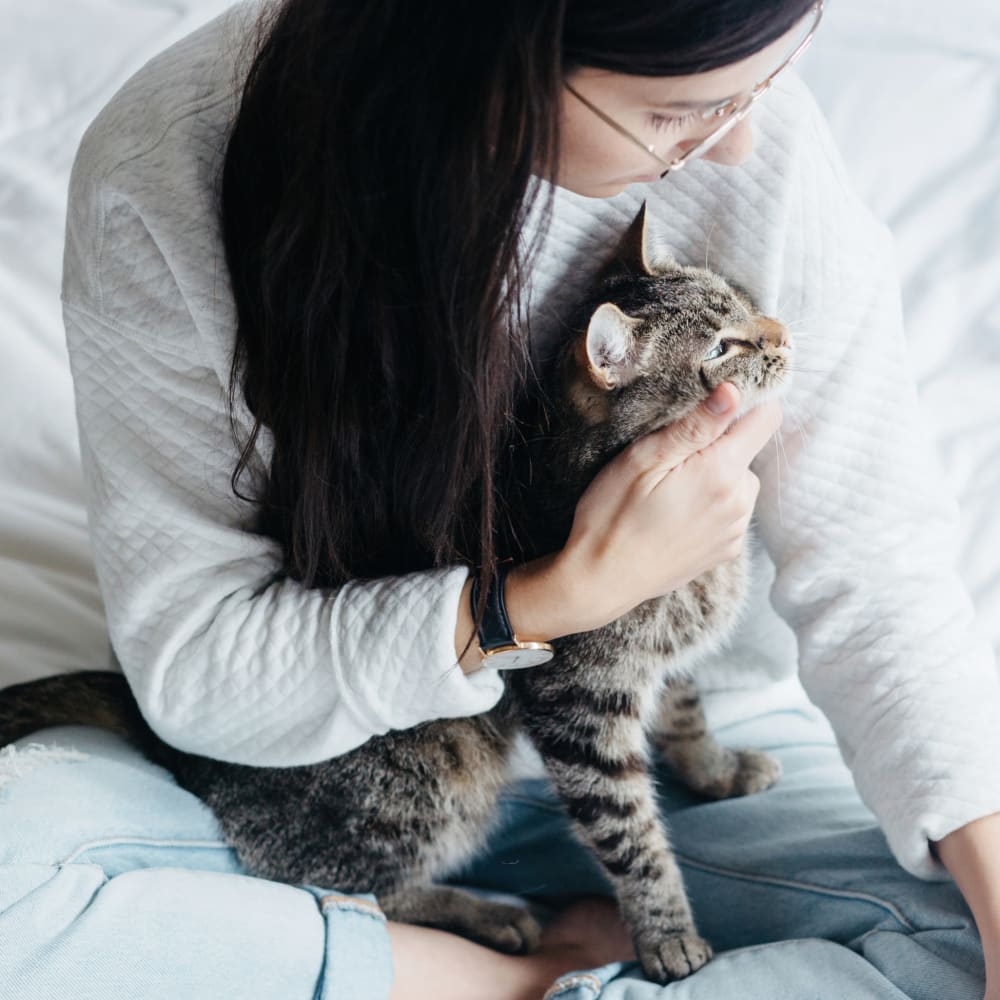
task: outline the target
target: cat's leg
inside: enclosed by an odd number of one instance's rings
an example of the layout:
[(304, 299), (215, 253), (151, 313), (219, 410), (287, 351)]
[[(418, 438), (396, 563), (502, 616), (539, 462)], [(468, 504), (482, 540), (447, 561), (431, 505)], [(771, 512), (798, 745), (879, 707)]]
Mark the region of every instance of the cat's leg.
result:
[(483, 899), (462, 890), (447, 886), (418, 886), (401, 890), (379, 899), (379, 906), (390, 920), (433, 927), (453, 932), (499, 951), (512, 954), (530, 952), (536, 949), (539, 943), (541, 930), (539, 924), (528, 911), (520, 907)]
[(659, 713), (653, 727), (653, 741), (664, 757), (681, 779), (692, 789), (710, 798), (719, 799), (748, 795), (770, 788), (780, 778), (781, 768), (777, 759), (764, 751), (753, 749), (732, 750), (718, 743), (707, 726), (698, 689), (691, 679), (683, 677), (674, 677), (669, 680), (661, 698)]
[[(379, 774), (393, 776), (392, 792), (378, 799), (378, 825), (382, 841), (375, 844), (371, 831), (354, 839), (369, 856), (369, 872), (377, 859), (392, 866), (403, 847), (410, 853), (410, 861), (396, 866), (390, 879), (379, 879), (382, 888), (374, 891), (388, 919), (444, 929), (506, 953), (530, 952), (539, 945), (541, 929), (534, 917), (522, 907), (491, 901), (450, 886), (430, 884), (458, 868), (479, 850), (496, 815), (496, 799), (507, 775), (507, 759), (514, 726), (499, 709), (480, 717), (438, 720), (413, 731), (396, 734), (380, 743), (384, 758), (379, 763)], [(358, 782), (370, 788), (371, 780)]]
[(567, 685), (556, 700), (547, 701), (543, 691), (523, 709), (523, 721), (574, 824), (578, 837), (592, 848), (615, 887), (624, 920), (632, 932), (636, 952), (646, 976), (662, 983), (687, 976), (708, 962), (712, 951), (696, 930), (681, 875), (658, 812), (646, 763), (646, 742), (638, 707), (628, 693), (586, 691), (577, 685), (569, 697)]

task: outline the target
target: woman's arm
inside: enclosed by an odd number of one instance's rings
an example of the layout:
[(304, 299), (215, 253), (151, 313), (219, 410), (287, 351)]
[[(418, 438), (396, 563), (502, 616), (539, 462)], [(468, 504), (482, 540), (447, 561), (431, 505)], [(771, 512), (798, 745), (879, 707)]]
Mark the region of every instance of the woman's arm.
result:
[(1000, 686), (990, 645), (976, 630), (973, 605), (956, 569), (958, 509), (938, 468), (933, 440), (921, 417), (903, 325), (891, 237), (854, 196), (828, 131), (810, 99), (789, 87), (756, 116), (760, 146), (750, 192), (774, 189), (785, 203), (759, 214), (756, 236), (777, 245), (763, 252), (760, 286), (773, 288), (772, 307), (789, 321), (796, 353), (794, 377), (786, 398), (782, 447), (764, 450), (755, 466), (762, 484), (756, 525), (777, 570), (770, 600), (796, 633), (800, 674), (810, 698), (828, 715), (863, 800), (875, 813), (900, 864), (922, 878), (941, 878), (943, 871), (927, 844), (1000, 809)]
[[(517, 566), (508, 574), (505, 587), (505, 603), (512, 628), (519, 639), (547, 641), (570, 632), (575, 629), (565, 617), (564, 609), (570, 607), (575, 596), (569, 593), (564, 574), (558, 571), (557, 554), (553, 553)], [(466, 643), (474, 628), (470, 599), (473, 579), (470, 575), (463, 589), (459, 605), (455, 636), (456, 656), (461, 656), (459, 663), (465, 673), (470, 674), (479, 671), (483, 665), (477, 642), (473, 641), (462, 656)]]
[(979, 819), (956, 830), (935, 844), (935, 850), (952, 875), (973, 912), (983, 945), (987, 977), (986, 1000), (998, 1000), (1000, 996), (1000, 812)]
[(467, 676), (455, 664), (453, 637), (460, 596), (469, 572), (463, 565), (376, 579), (353, 580), (338, 588), (306, 588), (281, 573), (282, 555), (276, 542), (252, 530), (253, 507), (233, 497), (228, 480), (237, 456), (230, 437), (223, 389), (198, 360), (196, 343), (186, 352), (176, 351), (137, 331), (115, 327), (72, 304), (64, 312), (75, 388), (92, 545), (112, 645), (148, 722), (163, 739), (183, 750), (245, 764), (283, 766), (313, 762), (347, 752), (378, 733), (441, 717), (474, 715), (490, 708), (500, 696), (503, 683), (493, 670)]
[[(229, 76), (215, 35), (200, 33), (151, 63), (132, 78), (91, 125), (78, 152), (70, 182), (63, 278), (64, 319), (74, 384), (93, 553), (113, 648), (148, 722), (164, 740), (187, 751), (245, 764), (281, 766), (314, 762), (344, 753), (379, 733), (446, 716), (470, 716), (490, 709), (503, 690), (495, 671), (466, 676), (455, 662), (454, 630), (467, 568), (458, 566), (379, 579), (354, 579), (340, 588), (308, 589), (282, 574), (282, 554), (276, 541), (254, 531), (255, 506), (234, 496), (229, 479), (240, 455), (231, 431), (227, 389), (236, 316), (228, 290), (213, 181), (230, 121)], [(268, 464), (268, 435), (263, 433), (249, 467), (254, 476)], [(246, 407), (238, 398), (237, 423), (244, 436), (248, 429)], [(240, 490), (251, 495), (259, 481), (244, 475)]]

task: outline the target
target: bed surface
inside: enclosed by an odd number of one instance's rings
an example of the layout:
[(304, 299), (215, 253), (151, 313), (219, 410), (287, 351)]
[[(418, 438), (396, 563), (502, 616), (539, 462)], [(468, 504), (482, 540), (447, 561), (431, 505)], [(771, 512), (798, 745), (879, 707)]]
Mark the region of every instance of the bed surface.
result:
[[(927, 433), (936, 440), (943, 469), (961, 506), (962, 526), (959, 566), (977, 607), (979, 626), (1000, 654), (1000, 224), (1000, 8), (965, 0), (943, 6), (927, 2), (833, 0), (816, 42), (802, 68), (830, 121), (858, 191), (896, 235), (911, 365), (920, 389)], [(37, 0), (7, 14), (0, 44), (0, 400), (0, 685), (60, 670), (106, 665), (108, 652), (101, 603), (90, 562), (72, 395), (59, 308), (59, 282), (66, 185), (74, 151), (88, 122), (121, 83), (152, 55), (229, 6), (224, 0)]]

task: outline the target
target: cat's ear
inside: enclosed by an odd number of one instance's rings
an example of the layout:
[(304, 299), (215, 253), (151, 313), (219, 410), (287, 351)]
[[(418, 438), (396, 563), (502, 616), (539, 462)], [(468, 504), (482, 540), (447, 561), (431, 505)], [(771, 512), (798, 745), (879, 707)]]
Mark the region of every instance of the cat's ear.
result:
[(586, 362), (591, 380), (601, 389), (608, 390), (625, 385), (634, 380), (638, 373), (638, 346), (635, 331), (642, 321), (628, 316), (612, 303), (603, 303), (592, 315), (588, 325), (585, 341)]
[(616, 258), (618, 262), (625, 265), (631, 273), (655, 276), (677, 270), (679, 266), (661, 238), (657, 235), (654, 224), (649, 224), (646, 204), (645, 201), (620, 242)]

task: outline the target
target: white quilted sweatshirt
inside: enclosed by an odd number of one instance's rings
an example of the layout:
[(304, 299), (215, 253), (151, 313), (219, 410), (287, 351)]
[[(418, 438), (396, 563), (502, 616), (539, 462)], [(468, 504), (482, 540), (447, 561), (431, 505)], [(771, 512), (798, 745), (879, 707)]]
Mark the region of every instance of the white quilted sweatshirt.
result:
[[(248, 531), (252, 511), (231, 493), (229, 478), (237, 459), (225, 402), (235, 322), (216, 213), (216, 184), (235, 99), (233, 41), (240, 38), (245, 7), (223, 16), (155, 59), (130, 80), (91, 126), (78, 153), (70, 189), (63, 297), (95, 556), (113, 647), (150, 723), (163, 738), (186, 750), (253, 765), (295, 765), (343, 754), (376, 734), (437, 718), (480, 713), (499, 699), (501, 680), (488, 670), (466, 677), (456, 665), (453, 637), (465, 566), (350, 583), (336, 591), (308, 590), (276, 574), (280, 561), (276, 543)], [(989, 646), (973, 632), (972, 606), (951, 564), (956, 506), (945, 496), (919, 416), (902, 330), (890, 239), (853, 196), (820, 114), (800, 81), (789, 75), (755, 113), (756, 153), (738, 169), (698, 162), (670, 178), (602, 202), (558, 191), (555, 217), (532, 274), (532, 313), (540, 352), (559, 332), (552, 318), (584, 288), (643, 200), (680, 261), (707, 264), (741, 283), (794, 331), (800, 371), (786, 401), (782, 447), (768, 447), (754, 465), (763, 482), (757, 517), (756, 587), (744, 626), (730, 648), (704, 665), (699, 676), (715, 723), (803, 699), (797, 680), (830, 720), (863, 799), (877, 815), (901, 864), (924, 878), (943, 876), (926, 843), (1000, 807), (1000, 693)], [(236, 414), (245, 433), (251, 422), (244, 408)], [(257, 451), (266, 464), (267, 437)]]

